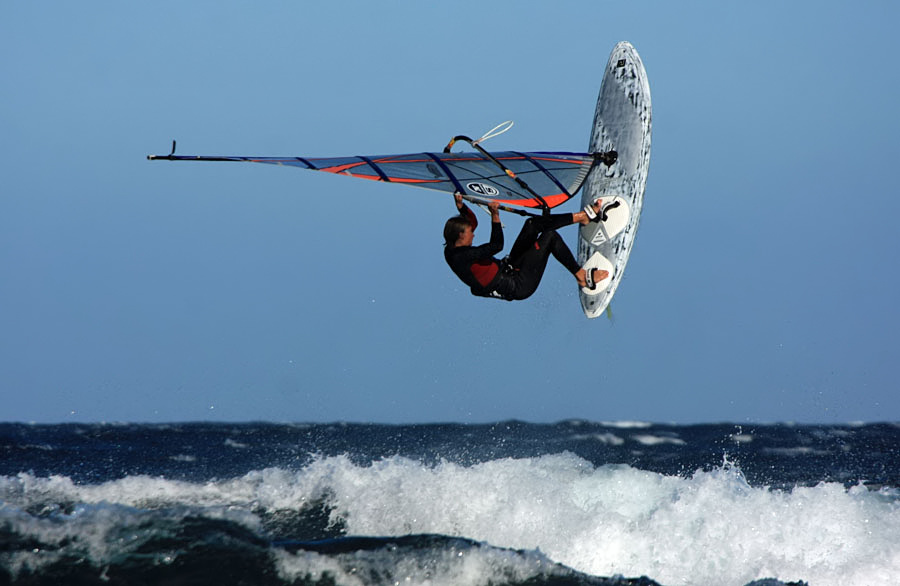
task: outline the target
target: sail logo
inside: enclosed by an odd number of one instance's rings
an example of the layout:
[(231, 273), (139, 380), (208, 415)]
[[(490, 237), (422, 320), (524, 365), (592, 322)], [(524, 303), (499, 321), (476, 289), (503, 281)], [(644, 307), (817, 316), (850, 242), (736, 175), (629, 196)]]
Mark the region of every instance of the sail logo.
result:
[(485, 196), (495, 196), (499, 195), (499, 191), (492, 186), (481, 183), (472, 182), (467, 184), (467, 188), (473, 192)]

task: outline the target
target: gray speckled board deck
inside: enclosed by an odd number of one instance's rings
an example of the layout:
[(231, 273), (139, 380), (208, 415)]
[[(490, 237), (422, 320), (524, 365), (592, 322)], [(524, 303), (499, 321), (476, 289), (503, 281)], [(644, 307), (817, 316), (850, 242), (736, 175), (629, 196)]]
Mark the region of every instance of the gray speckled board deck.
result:
[[(596, 107), (588, 152), (617, 151), (618, 159), (611, 167), (599, 162), (591, 173), (582, 189), (582, 207), (600, 197), (606, 200), (615, 196), (622, 198), (627, 204), (610, 212), (609, 230), (603, 224), (591, 223), (579, 229), (578, 258), (582, 266), (608, 269), (611, 276), (591, 291), (581, 288), (579, 294), (586, 317), (593, 318), (602, 314), (610, 302), (623, 276), (639, 222), (649, 167), (651, 144), (651, 101), (647, 75), (639, 55), (631, 44), (623, 41), (616, 45), (607, 64)], [(614, 224), (624, 221), (624, 228), (615, 233)]]

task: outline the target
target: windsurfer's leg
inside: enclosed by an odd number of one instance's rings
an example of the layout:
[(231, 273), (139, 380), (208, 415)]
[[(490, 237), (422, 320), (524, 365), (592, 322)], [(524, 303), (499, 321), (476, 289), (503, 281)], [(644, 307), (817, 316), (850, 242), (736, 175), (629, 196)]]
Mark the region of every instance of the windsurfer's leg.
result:
[(573, 274), (577, 273), (581, 268), (570, 249), (560, 235), (556, 231), (544, 232), (538, 242), (539, 245), (546, 246), (557, 261)]
[[(593, 269), (589, 280), (587, 273), (578, 263), (570, 249), (556, 231), (549, 231), (542, 234), (536, 243), (537, 247), (533, 252), (522, 257), (520, 270), (523, 274), (523, 285), (522, 290), (529, 296), (534, 292), (539, 284), (546, 266), (547, 258), (547, 251), (574, 276), (581, 287), (585, 287), (591, 282), (598, 283), (609, 277), (609, 272), (601, 269)], [(538, 254), (541, 250), (546, 251), (539, 256)]]
[(567, 213), (565, 214), (553, 214), (545, 216), (534, 216), (527, 218), (511, 249), (509, 256), (511, 264), (518, 267), (518, 261), (525, 254), (534, 248), (540, 236), (547, 231), (553, 231), (577, 222), (576, 214)]
[(571, 251), (559, 234), (554, 230), (549, 230), (542, 233), (529, 249), (518, 258), (518, 263), (513, 265), (518, 272), (517, 287), (515, 293), (515, 299), (524, 299), (532, 295), (541, 282), (548, 260), (551, 255), (574, 275), (581, 269)]

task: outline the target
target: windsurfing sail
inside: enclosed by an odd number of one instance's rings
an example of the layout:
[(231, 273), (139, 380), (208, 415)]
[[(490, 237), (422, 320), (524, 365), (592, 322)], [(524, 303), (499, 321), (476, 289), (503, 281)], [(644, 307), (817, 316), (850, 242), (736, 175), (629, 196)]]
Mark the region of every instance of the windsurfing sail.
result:
[(530, 214), (524, 210), (538, 208), (545, 211), (565, 202), (578, 192), (598, 158), (594, 154), (563, 152), (526, 152), (508, 151), (489, 153), (479, 148), (479, 152), (451, 152), (321, 158), (289, 157), (199, 156), (174, 155), (174, 145), (170, 155), (150, 155), (149, 160), (191, 161), (253, 162), (288, 166), (461, 194), (468, 200), (481, 204), (497, 201), (508, 211)]

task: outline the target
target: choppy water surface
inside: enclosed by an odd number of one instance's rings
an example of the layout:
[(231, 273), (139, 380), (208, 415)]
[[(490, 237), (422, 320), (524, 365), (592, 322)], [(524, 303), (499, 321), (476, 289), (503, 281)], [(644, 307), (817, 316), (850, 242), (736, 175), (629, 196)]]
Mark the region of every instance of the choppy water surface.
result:
[(897, 584), (900, 569), (900, 426), (891, 424), (834, 426), (748, 425), (661, 426), (635, 422), (601, 423), (569, 421), (551, 425), (504, 422), (491, 425), (423, 425), (419, 426), (218, 424), (0, 426), (0, 584), (199, 583), (296, 584), (590, 584), (735, 585), (804, 582), (814, 585)]

